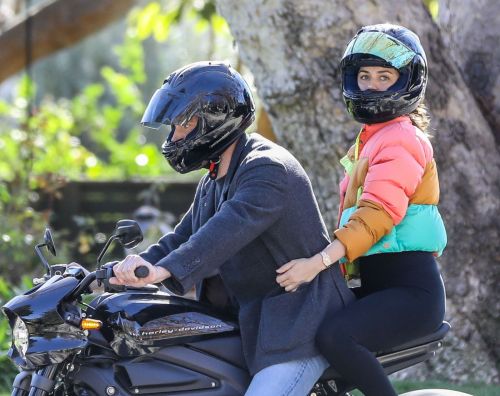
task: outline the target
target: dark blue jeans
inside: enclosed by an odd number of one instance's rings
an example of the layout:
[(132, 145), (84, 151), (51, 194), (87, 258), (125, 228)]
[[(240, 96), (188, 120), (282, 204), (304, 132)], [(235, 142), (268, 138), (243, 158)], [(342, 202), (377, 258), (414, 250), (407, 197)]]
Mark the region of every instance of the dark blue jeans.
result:
[(444, 319), (445, 307), (445, 293), (443, 283), (433, 255), (427, 252), (404, 252), (373, 255), (360, 258), (360, 270), (362, 286), (358, 292), (360, 297), (341, 311), (326, 318), (320, 327), (317, 337), (318, 347), (330, 364), (348, 381), (354, 383), (365, 396), (397, 396), (395, 391), (373, 352), (383, 351), (431, 333), (438, 328)]

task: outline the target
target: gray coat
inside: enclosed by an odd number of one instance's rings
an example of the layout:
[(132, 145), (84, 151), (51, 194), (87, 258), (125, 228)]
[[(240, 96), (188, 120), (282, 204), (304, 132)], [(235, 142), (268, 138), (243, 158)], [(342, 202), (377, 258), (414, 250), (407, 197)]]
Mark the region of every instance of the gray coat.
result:
[(314, 255), (330, 242), (308, 178), (300, 164), (288, 151), (257, 134), (243, 136), (237, 143), (222, 190), (222, 199), (214, 203), (213, 182), (206, 175), (199, 183), (192, 206), (172, 233), (166, 235), (141, 255), (146, 261), (165, 267), (173, 276), (165, 282), (166, 286), (177, 293), (184, 294), (195, 284), (218, 270), (226, 287), (239, 306), (239, 321), (245, 359), (252, 374), (270, 365), (319, 354), (314, 344), (314, 338), (319, 324), (326, 311), (330, 313), (341, 308), (353, 299), (336, 265), (320, 273), (311, 283), (301, 286), (296, 292), (286, 293), (276, 282), (276, 269), (290, 260)]

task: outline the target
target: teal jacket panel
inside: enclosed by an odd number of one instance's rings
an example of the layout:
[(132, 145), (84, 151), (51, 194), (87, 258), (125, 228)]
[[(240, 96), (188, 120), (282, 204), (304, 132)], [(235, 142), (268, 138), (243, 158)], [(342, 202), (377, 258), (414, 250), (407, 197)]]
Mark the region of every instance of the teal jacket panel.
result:
[[(394, 226), (390, 233), (381, 238), (376, 244), (372, 246), (364, 256), (382, 253), (391, 253), (407, 251), (424, 251), (435, 252), (440, 257), (447, 243), (447, 236), (444, 224), (442, 218), (436, 205), (425, 205), (411, 204), (408, 208), (406, 215), (398, 225)], [(354, 206), (343, 211), (340, 222), (340, 227), (347, 223), (350, 217), (358, 207)]]

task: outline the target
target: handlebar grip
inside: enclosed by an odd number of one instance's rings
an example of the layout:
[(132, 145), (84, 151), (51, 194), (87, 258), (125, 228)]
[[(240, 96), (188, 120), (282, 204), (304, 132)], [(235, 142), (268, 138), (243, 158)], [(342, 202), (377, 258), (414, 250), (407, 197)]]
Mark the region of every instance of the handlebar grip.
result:
[(134, 273), (137, 278), (145, 278), (149, 275), (149, 271), (148, 267), (144, 266), (140, 266), (135, 269)]

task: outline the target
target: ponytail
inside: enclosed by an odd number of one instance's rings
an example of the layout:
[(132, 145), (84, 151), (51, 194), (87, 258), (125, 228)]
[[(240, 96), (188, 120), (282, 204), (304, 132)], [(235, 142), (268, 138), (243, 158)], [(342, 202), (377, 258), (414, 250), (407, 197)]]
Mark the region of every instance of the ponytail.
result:
[(410, 113), (408, 115), (413, 125), (415, 126), (427, 134), (427, 130), (429, 126), (430, 122), (430, 118), (428, 114), (427, 109), (424, 103), (420, 102), (416, 109)]

